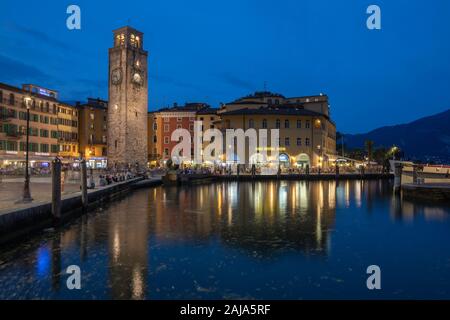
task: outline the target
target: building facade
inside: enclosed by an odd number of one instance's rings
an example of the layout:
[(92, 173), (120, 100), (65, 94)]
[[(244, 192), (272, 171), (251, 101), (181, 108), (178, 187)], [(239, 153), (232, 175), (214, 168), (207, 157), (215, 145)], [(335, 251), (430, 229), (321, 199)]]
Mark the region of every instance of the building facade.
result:
[[(218, 112), (221, 119), (221, 127), (223, 131), (227, 129), (241, 129), (246, 130), (250, 128), (256, 129), (258, 136), (258, 143), (265, 138), (259, 136), (259, 129), (268, 129), (270, 134), (270, 129), (279, 129), (278, 152), (278, 160), (282, 167), (289, 168), (328, 168), (333, 165), (336, 158), (336, 126), (330, 118), (328, 99), (327, 95), (287, 98), (281, 95), (268, 92), (256, 92), (256, 93), (221, 106)], [(269, 158), (272, 148), (270, 135), (264, 143), (267, 147), (267, 154), (268, 158), (263, 161), (277, 160)], [(253, 155), (255, 159), (249, 159), (252, 155), (246, 154), (245, 163), (258, 163), (259, 155)]]
[(75, 107), (65, 103), (60, 103), (58, 107), (58, 134), (59, 154), (63, 161), (73, 161), (80, 158), (79, 141), (78, 137), (79, 131), (79, 123), (78, 116), (79, 110)]
[(79, 150), (81, 157), (85, 158), (89, 167), (94, 168), (107, 168), (107, 131), (108, 133), (107, 118), (108, 102), (100, 99), (89, 98), (85, 104), (77, 104), (79, 124)]
[(147, 113), (148, 97), (147, 52), (143, 48), (143, 33), (127, 26), (113, 31), (113, 47), (109, 49), (109, 96), (108, 123), (109, 133), (107, 139), (108, 163), (109, 167), (118, 167), (135, 166), (146, 167), (148, 156), (147, 128), (148, 118)]
[(60, 149), (58, 128), (59, 120), (57, 93), (58, 92), (33, 85), (24, 85), (20, 88), (4, 84), (0, 84), (0, 167), (5, 168), (12, 168), (23, 167), (25, 162), (26, 142), (27, 106), (29, 109), (30, 116), (29, 143), (29, 154), (30, 166), (33, 168), (48, 168), (52, 159), (59, 155)]
[[(178, 143), (177, 141), (171, 141), (171, 134), (177, 129), (185, 129), (189, 131), (192, 138), (194, 134), (194, 122), (196, 121), (198, 113), (202, 110), (210, 109), (208, 104), (203, 103), (187, 103), (183, 106), (179, 106), (176, 104), (172, 107), (163, 108), (157, 111), (148, 113), (148, 141), (149, 159), (151, 164), (155, 165), (163, 163), (171, 158), (172, 150)], [(191, 151), (191, 156), (193, 156), (193, 145)]]

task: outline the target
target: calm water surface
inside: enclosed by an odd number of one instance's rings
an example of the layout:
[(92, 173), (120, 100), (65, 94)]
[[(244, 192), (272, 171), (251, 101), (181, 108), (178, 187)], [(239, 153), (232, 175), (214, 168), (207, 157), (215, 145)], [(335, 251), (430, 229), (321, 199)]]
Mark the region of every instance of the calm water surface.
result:
[[(392, 195), (392, 186), (389, 181), (295, 182), (221, 183), (189, 187), (157, 188), (137, 191), (125, 198), (85, 216), (60, 229), (47, 231), (13, 246), (0, 248), (0, 299), (72, 298), (93, 299), (253, 299), (373, 298), (378, 299), (421, 298), (450, 298), (450, 207), (427, 205), (403, 201)], [(380, 265), (382, 274), (382, 291), (369, 291), (366, 286), (366, 267), (373, 264)], [(82, 274), (81, 290), (67, 290), (65, 268), (74, 264), (80, 266)]]

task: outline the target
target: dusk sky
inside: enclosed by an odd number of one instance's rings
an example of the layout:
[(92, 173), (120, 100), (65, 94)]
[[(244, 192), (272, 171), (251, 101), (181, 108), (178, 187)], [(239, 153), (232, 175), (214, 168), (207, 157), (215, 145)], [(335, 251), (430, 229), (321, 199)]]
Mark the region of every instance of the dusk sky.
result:
[[(350, 133), (365, 132), (380, 126), (408, 122), (420, 117), (450, 109), (450, 23), (447, 18), (450, 11), (450, 0), (405, 0), (385, 1), (285, 0), (171, 1), (91, 1), (18, 1), (4, 0), (1, 6), (0, 37), (0, 82), (19, 86), (23, 83), (33, 83), (59, 91), (61, 100), (85, 100), (88, 96), (108, 99), (108, 50), (112, 45), (112, 30), (128, 24), (144, 33), (144, 48), (149, 51), (149, 111), (178, 102), (206, 102), (216, 107), (222, 102), (228, 102), (258, 90), (263, 90), (266, 81), (268, 90), (288, 96), (298, 96), (325, 93), (329, 95), (332, 115), (339, 131)], [(380, 5), (382, 15), (382, 30), (368, 30), (366, 26), (366, 8), (372, 4)], [(74, 3), (81, 7), (81, 30), (68, 30), (66, 26), (66, 7)]]

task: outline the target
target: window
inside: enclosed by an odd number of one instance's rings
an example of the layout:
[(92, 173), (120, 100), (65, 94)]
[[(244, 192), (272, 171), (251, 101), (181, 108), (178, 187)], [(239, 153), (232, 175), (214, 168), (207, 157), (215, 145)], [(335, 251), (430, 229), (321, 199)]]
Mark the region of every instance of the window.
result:
[(169, 122), (169, 118), (167, 117), (165, 117), (163, 118), (164, 122)]
[(28, 133), (32, 136), (38, 136), (39, 134), (39, 130), (36, 128), (30, 127), (30, 132)]
[(56, 139), (58, 138), (58, 132), (53, 130), (51, 132), (51, 138)]
[(60, 146), (53, 144), (51, 146), (51, 152), (54, 153), (58, 153), (59, 148), (58, 147)]
[(3, 103), (3, 93), (0, 89), (0, 103)]
[(170, 130), (170, 128), (168, 124), (165, 124), (164, 127), (164, 132), (169, 132)]
[(156, 131), (157, 129), (157, 123), (154, 123), (153, 126), (153, 130)]
[(285, 128), (287, 128), (288, 130), (289, 126), (289, 120), (286, 119), (284, 124)]
[(40, 129), (40, 137), (44, 137), (47, 138), (49, 137), (49, 133), (48, 130), (44, 129)]
[(36, 143), (29, 143), (29, 151), (32, 152), (39, 152), (38, 149), (39, 149), (39, 145)]
[(310, 127), (310, 122), (311, 121), (307, 120), (306, 119), (305, 128), (309, 129)]
[(255, 120), (251, 119), (249, 121), (249, 128), (254, 128), (254, 121)]
[(301, 127), (301, 120), (297, 120), (297, 128), (300, 129)]
[(156, 143), (157, 143), (157, 137), (155, 134), (153, 137), (153, 142)]
[(15, 106), (15, 98), (14, 94), (11, 93), (9, 96), (9, 104), (13, 106), (14, 104)]
[(9, 151), (17, 151), (17, 142), (15, 141), (7, 141), (6, 146), (6, 150)]
[(301, 146), (301, 138), (297, 138), (297, 146)]
[(181, 124), (177, 124), (177, 129), (181, 129), (182, 127), (182, 125)]
[(40, 147), (40, 152), (47, 153), (49, 152), (49, 145), (47, 144), (41, 144)]
[(166, 136), (164, 138), (164, 144), (169, 144), (169, 138), (170, 137)]
[(280, 129), (280, 120), (278, 119), (276, 119), (276, 128), (279, 129)]
[(164, 155), (167, 156), (169, 155), (169, 150), (170, 149), (166, 148), (164, 150)]
[(305, 140), (305, 145), (308, 146), (310, 145), (310, 140), (311, 139), (307, 138)]
[(289, 137), (286, 137), (285, 140), (285, 146), (289, 146), (290, 144), (290, 142)]
[(177, 122), (181, 122), (182, 120), (182, 118), (181, 117), (177, 117)]
[(102, 143), (107, 143), (107, 139), (106, 135), (103, 135), (102, 138)]
[(262, 124), (262, 128), (267, 129), (267, 120), (265, 119), (263, 119)]

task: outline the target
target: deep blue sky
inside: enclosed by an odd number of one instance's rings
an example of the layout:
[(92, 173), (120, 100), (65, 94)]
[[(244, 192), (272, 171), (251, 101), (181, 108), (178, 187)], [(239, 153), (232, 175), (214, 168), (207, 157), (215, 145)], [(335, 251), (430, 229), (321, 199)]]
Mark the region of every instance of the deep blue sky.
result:
[[(107, 98), (108, 49), (112, 44), (112, 30), (127, 24), (129, 19), (132, 26), (144, 32), (145, 49), (149, 50), (149, 110), (155, 109), (174, 102), (205, 101), (216, 107), (221, 102), (228, 102), (256, 90), (262, 90), (266, 80), (269, 90), (289, 96), (311, 95), (323, 92), (329, 95), (333, 118), (340, 131), (351, 133), (365, 132), (379, 126), (406, 122), (450, 108), (450, 0), (343, 1), (327, 0), (235, 0), (219, 1), (205, 0), (79, 1), (19, 1), (3, 0), (1, 5), (0, 36), (0, 81), (16, 85), (29, 82), (59, 90), (61, 100), (83, 100), (88, 96)], [(70, 32), (66, 27), (66, 7), (71, 4), (80, 5), (82, 12), (82, 30)], [(366, 7), (371, 4), (378, 4), (382, 11), (382, 31), (371, 31), (366, 28)]]

